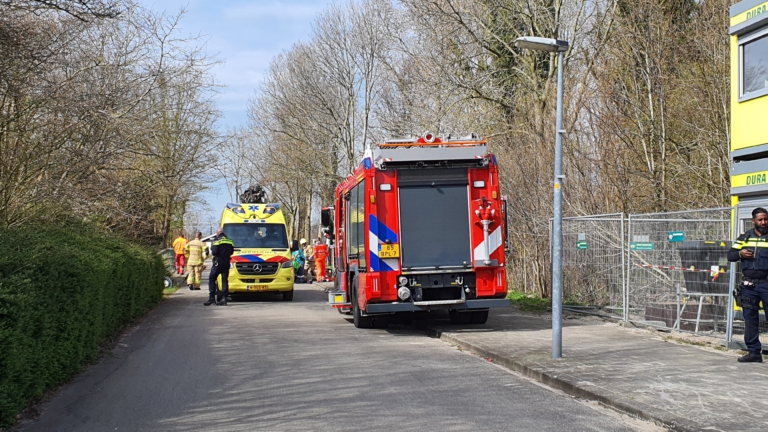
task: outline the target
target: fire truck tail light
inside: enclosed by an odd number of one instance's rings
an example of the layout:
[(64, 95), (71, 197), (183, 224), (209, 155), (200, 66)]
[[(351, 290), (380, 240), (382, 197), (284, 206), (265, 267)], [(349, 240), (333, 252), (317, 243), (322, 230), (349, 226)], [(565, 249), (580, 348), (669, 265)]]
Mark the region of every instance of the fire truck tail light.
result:
[(391, 191), (392, 189), (392, 185), (387, 183), (384, 183), (379, 185), (379, 189), (382, 191)]
[(398, 297), (402, 300), (404, 301), (408, 299), (411, 295), (410, 290), (406, 287), (400, 287), (398, 290)]
[(485, 182), (483, 181), (474, 181), (473, 184), (474, 187), (477, 188), (481, 188), (485, 187)]

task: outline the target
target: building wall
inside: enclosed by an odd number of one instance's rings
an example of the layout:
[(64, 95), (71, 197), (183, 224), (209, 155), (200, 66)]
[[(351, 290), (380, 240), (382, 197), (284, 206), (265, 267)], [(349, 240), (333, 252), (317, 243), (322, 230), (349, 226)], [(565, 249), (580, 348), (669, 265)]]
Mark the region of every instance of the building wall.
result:
[(730, 11), (731, 61), (731, 192), (734, 197), (734, 205), (743, 197), (768, 197), (768, 79), (765, 87), (742, 95), (741, 90), (743, 74), (742, 67), (743, 43), (755, 42), (751, 46), (752, 53), (759, 53), (759, 57), (749, 57), (753, 59), (765, 57), (768, 69), (768, 0), (745, 0), (732, 6)]

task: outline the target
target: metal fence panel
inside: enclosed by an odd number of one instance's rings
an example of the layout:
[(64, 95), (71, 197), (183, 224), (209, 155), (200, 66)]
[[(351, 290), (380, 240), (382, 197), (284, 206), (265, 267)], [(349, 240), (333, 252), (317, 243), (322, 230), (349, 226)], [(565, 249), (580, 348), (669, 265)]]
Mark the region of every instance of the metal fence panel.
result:
[(624, 271), (625, 219), (623, 213), (567, 218), (563, 219), (563, 298), (565, 303), (594, 306), (615, 318), (624, 319)]
[(728, 320), (729, 286), (731, 267), (726, 257), (732, 239), (731, 218), (732, 207), (712, 209), (649, 214), (628, 215), (627, 274), (626, 290), (628, 320), (683, 331), (702, 333), (725, 333)]
[[(600, 309), (601, 313), (616, 318), (681, 331), (721, 336), (732, 346), (742, 345), (743, 317), (740, 310), (733, 305), (732, 288), (742, 280), (738, 263), (727, 263), (727, 252), (736, 236), (752, 226), (748, 215), (738, 207), (662, 213), (625, 215), (621, 213), (567, 218), (563, 219), (563, 253), (564, 301)], [(768, 323), (761, 314), (761, 332), (768, 332)], [(740, 215), (732, 224), (734, 214)]]

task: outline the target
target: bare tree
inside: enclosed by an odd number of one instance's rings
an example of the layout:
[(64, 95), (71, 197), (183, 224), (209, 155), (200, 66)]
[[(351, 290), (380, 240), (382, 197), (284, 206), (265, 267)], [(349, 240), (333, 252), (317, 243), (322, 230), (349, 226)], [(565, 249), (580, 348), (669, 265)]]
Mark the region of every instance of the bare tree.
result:
[(175, 35), (181, 15), (156, 14), (130, 4), (109, 3), (85, 2), (8, 2), (0, 19), (0, 107), (0, 223), (5, 226), (17, 226), (40, 220), (41, 216), (66, 218), (73, 217), (89, 219), (111, 229), (151, 242), (167, 234), (169, 210), (180, 221), (188, 201), (198, 192), (213, 155), (211, 145), (217, 137), (213, 126), (218, 114), (214, 107), (215, 86), (210, 77), (211, 62), (190, 39), (178, 39)]

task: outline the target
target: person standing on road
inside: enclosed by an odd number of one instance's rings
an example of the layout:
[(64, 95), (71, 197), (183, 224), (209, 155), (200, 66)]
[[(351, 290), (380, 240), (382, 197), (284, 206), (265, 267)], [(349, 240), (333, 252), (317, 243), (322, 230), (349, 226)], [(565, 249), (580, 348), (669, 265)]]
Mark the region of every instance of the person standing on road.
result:
[(328, 250), (328, 246), (322, 242), (322, 238), (318, 238), (317, 243), (315, 247), (315, 252), (317, 271), (317, 275), (318, 281), (322, 282), (326, 281), (327, 277), (326, 269), (327, 263), (327, 259), (329, 255)]
[(175, 269), (177, 274), (183, 275), (185, 271), (185, 248), (187, 241), (183, 233), (182, 233), (173, 241), (172, 245), (175, 255)]
[(741, 261), (742, 281), (740, 288), (740, 303), (743, 313), (745, 324), (745, 333), (744, 340), (749, 353), (737, 360), (741, 362), (762, 362), (762, 348), (759, 339), (759, 312), (761, 300), (764, 307), (768, 305), (768, 209), (757, 207), (752, 212), (752, 219), (754, 227), (739, 236), (728, 252), (728, 261)]
[(307, 244), (307, 239), (301, 239), (301, 243), (303, 248), (304, 255), (306, 258), (306, 274), (307, 282), (311, 284), (316, 277), (315, 272), (315, 263), (316, 259), (315, 254), (315, 248), (313, 244)]
[(189, 272), (187, 279), (188, 288), (191, 290), (200, 290), (201, 286), (202, 278), (203, 264), (207, 247), (202, 241), (202, 233), (198, 231), (196, 238), (189, 242), (185, 247), (185, 255)]
[(294, 239), (291, 244), (292, 262), (294, 270), (295, 282), (298, 283), (304, 283), (304, 267), (306, 260), (302, 248), (303, 244), (301, 244)]
[[(213, 260), (212, 267), (209, 278), (209, 299), (204, 303), (205, 307), (215, 303), (222, 306), (227, 306), (228, 286), (228, 278), (230, 266), (230, 259), (234, 252), (234, 243), (224, 233), (223, 228), (219, 228), (216, 233), (211, 249), (211, 253)], [(220, 296), (216, 299), (217, 286), (217, 276), (221, 276), (221, 289)]]

